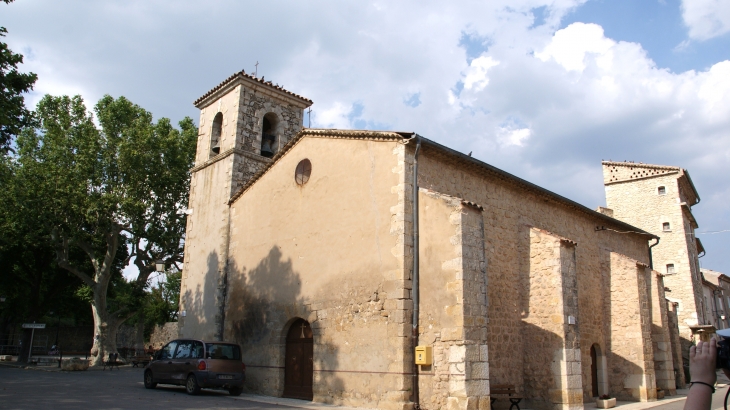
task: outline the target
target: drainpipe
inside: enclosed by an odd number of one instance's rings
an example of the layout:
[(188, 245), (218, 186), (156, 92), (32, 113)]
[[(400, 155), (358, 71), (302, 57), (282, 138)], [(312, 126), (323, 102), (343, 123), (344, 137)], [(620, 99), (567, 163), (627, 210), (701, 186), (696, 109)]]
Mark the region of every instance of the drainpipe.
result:
[(228, 204), (226, 223), (227, 222), (224, 239), (225, 243), (223, 259), (224, 258), (222, 277), (219, 280), (219, 317), (220, 319), (218, 331), (216, 336), (218, 341), (224, 341), (225, 317), (225, 313), (228, 285), (228, 265), (230, 242), (231, 206), (232, 205)]
[(653, 244), (649, 246), (649, 265), (650, 269), (654, 269), (653, 265), (652, 248), (657, 245), (659, 244), (660, 238), (658, 237), (656, 237), (656, 242)]
[[(419, 302), (419, 233), (418, 178), (418, 156), (421, 145), (421, 137), (417, 134), (415, 134), (417, 144), (415, 150), (413, 164), (413, 180), (412, 184), (413, 188), (412, 199), (413, 211), (412, 209), (413, 221), (413, 263), (412, 298), (413, 303), (412, 332), (412, 339), (411, 354), (415, 354), (415, 348), (418, 344)], [(415, 409), (419, 409), (418, 367), (413, 359), (413, 400)]]

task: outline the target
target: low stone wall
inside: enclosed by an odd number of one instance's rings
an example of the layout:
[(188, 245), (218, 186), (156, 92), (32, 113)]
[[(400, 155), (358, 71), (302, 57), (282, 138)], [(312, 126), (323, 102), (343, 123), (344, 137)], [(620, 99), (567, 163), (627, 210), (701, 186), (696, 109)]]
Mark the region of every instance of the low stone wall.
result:
[(156, 325), (150, 337), (149, 343), (153, 346), (154, 349), (158, 349), (160, 348), (170, 341), (178, 338), (178, 322), (168, 322), (161, 326), (160, 325)]

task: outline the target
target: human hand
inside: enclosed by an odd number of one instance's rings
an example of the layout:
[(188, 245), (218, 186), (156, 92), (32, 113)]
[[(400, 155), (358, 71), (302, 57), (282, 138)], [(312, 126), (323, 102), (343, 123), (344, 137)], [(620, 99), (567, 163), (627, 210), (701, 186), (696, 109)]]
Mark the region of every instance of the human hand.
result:
[(717, 343), (714, 337), (708, 342), (699, 341), (696, 346), (692, 346), (689, 351), (690, 363), (690, 372), (691, 382), (702, 382), (713, 386), (716, 382), (717, 377), (716, 372)]

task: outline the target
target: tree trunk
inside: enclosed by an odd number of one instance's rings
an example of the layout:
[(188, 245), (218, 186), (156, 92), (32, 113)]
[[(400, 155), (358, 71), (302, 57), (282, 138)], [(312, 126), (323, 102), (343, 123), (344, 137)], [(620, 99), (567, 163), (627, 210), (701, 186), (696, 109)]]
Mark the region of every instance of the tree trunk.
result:
[(145, 346), (144, 345), (145, 340), (144, 339), (144, 329), (145, 321), (144, 312), (144, 308), (140, 308), (138, 320), (136, 326), (135, 354), (138, 356), (144, 355)]
[(104, 361), (108, 359), (110, 353), (117, 353), (116, 341), (117, 331), (120, 323), (116, 318), (112, 318), (107, 311), (106, 306), (106, 292), (100, 292), (96, 291), (94, 294), (94, 300), (91, 305), (94, 321), (94, 338), (91, 353), (92, 357), (91, 366), (95, 366), (102, 365)]

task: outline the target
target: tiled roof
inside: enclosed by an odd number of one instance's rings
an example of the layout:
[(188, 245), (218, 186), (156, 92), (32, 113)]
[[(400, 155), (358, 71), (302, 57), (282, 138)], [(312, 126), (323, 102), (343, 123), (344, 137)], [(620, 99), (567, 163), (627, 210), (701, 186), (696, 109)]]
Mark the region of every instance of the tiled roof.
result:
[(196, 105), (212, 94), (233, 81), (238, 78), (243, 78), (260, 83), (260, 84), (284, 93), (288, 95), (299, 99), (311, 105), (313, 102), (307, 98), (291, 92), (278, 85), (274, 85), (271, 81), (265, 81), (265, 75), (260, 78), (246, 73), (242, 69), (242, 71), (235, 73), (194, 101), (194, 105)]

